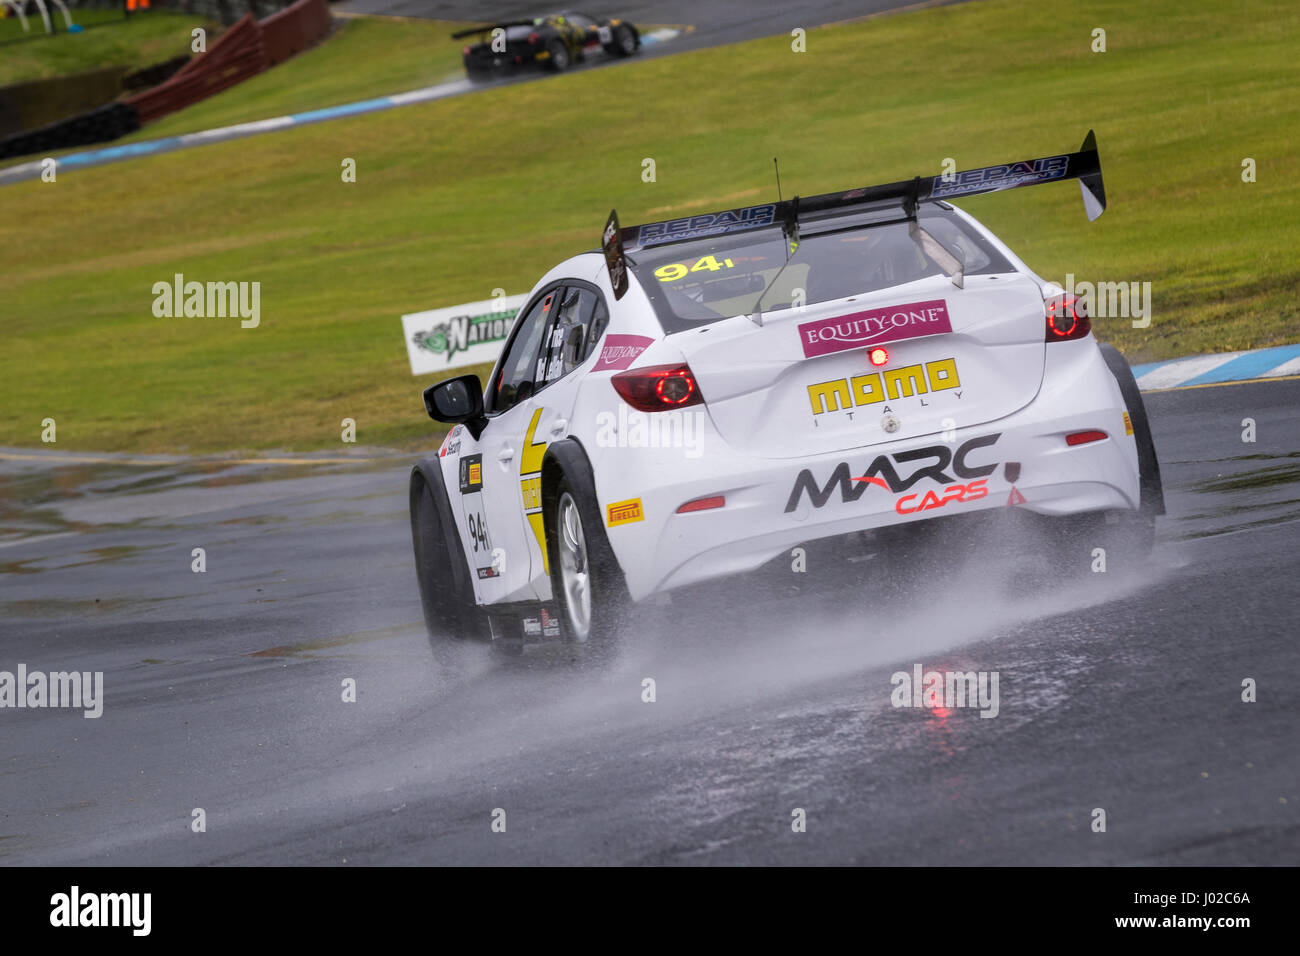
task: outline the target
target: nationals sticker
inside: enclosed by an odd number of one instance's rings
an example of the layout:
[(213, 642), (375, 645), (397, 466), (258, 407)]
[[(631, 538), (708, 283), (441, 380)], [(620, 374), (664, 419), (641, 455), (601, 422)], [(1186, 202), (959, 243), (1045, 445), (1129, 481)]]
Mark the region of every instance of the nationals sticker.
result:
[(945, 300), (931, 300), (865, 311), (799, 324), (798, 333), (805, 357), (813, 357), (898, 340), (952, 332)]
[(654, 342), (653, 338), (638, 335), (610, 334), (605, 337), (594, 371), (624, 370), (650, 345)]

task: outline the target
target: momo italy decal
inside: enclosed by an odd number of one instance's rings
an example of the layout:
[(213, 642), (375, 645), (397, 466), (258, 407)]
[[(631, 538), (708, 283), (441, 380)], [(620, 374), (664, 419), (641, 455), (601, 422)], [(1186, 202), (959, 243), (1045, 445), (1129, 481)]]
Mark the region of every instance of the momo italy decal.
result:
[(887, 400), (898, 400), (951, 389), (959, 389), (961, 384), (954, 357), (929, 362), (811, 384), (807, 389), (813, 415), (818, 416), (831, 412), (881, 403)]
[(520, 482), (522, 502), (525, 516), (540, 549), (544, 570), (549, 574), (548, 550), (546, 544), (541, 492), (541, 468), (547, 445), (546, 441), (534, 442), (535, 434), (544, 409), (538, 408), (533, 414), (525, 436), (520, 462)]

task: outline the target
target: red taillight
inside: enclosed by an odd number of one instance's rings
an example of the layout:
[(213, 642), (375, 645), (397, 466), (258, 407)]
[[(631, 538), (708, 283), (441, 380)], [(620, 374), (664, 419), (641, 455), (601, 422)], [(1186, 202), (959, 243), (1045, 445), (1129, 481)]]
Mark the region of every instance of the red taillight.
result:
[(1069, 434), (1066, 437), (1067, 444), (1073, 446), (1103, 440), (1109, 437), (1104, 431), (1096, 430), (1087, 430)]
[(528, 35), (527, 40), (529, 44), (535, 45), (539, 39), (539, 33), (533, 32)]
[(1073, 295), (1063, 294), (1045, 300), (1046, 332), (1046, 342), (1064, 341), (1082, 338), (1090, 333), (1090, 321), (1084, 304)]
[(614, 375), (611, 380), (614, 388), (627, 403), (640, 411), (651, 412), (680, 408), (702, 403), (703, 399), (698, 386), (687, 364), (658, 366), (628, 370)]
[(725, 505), (725, 496), (721, 495), (698, 499), (682, 504), (677, 510), (677, 514), (682, 514), (720, 508)]

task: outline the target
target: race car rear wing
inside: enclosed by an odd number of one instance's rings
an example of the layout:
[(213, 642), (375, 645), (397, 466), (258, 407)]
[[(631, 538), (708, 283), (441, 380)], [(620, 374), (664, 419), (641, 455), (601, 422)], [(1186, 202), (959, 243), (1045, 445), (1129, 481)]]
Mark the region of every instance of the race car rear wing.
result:
[[(1107, 206), (1095, 134), (1090, 129), (1079, 151), (880, 185), (721, 211), (620, 229), (617, 233), (623, 250), (629, 251), (781, 225), (792, 242), (797, 242), (801, 225), (871, 207), (899, 206), (898, 215), (882, 222), (915, 220), (918, 204), (1069, 179), (1079, 179), (1086, 214), (1091, 222), (1100, 216)], [(609, 259), (611, 233), (608, 222), (602, 247)]]
[(457, 39), (484, 34), (499, 28), (503, 29), (515, 26), (535, 26), (535, 20), (516, 20), (490, 24), (458, 31), (451, 34), (450, 38)]

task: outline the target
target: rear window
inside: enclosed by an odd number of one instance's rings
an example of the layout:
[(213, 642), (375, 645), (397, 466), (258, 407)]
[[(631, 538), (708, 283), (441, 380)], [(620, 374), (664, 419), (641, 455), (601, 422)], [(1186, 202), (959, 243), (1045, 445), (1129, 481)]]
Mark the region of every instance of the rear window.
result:
[[(812, 304), (880, 290), (944, 272), (909, 235), (907, 223), (901, 222), (803, 238), (786, 262), (787, 243), (779, 227), (634, 251), (628, 259), (667, 333), (683, 331), (733, 316), (752, 313), (761, 296), (764, 314), (802, 303)], [(964, 275), (1014, 272), (1007, 260), (952, 213), (940, 207), (925, 204), (918, 213), (922, 226), (964, 264)]]

